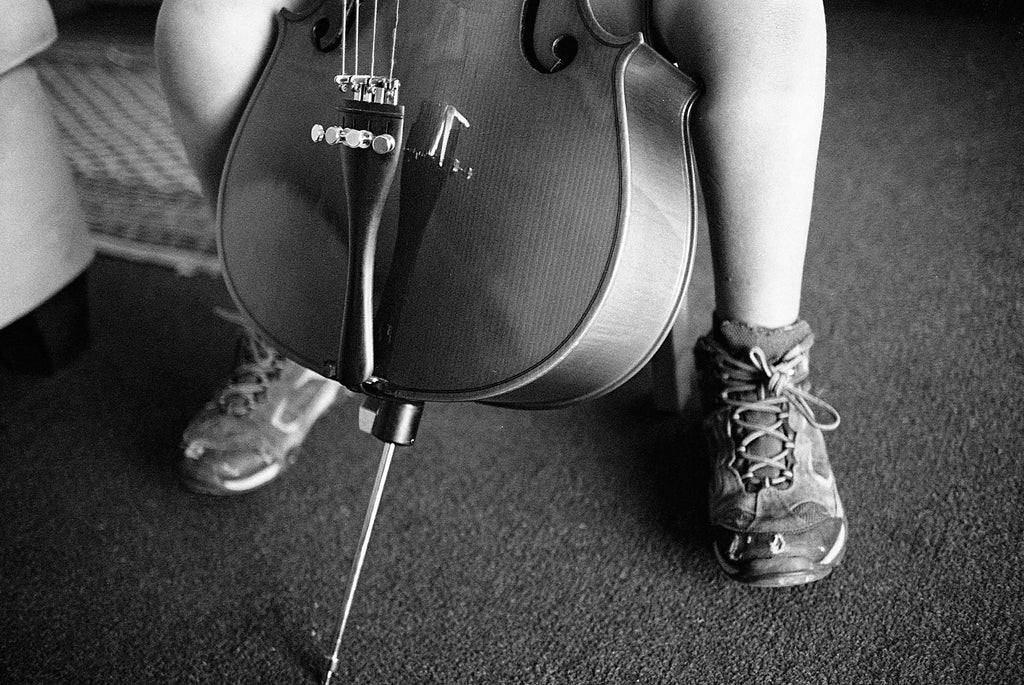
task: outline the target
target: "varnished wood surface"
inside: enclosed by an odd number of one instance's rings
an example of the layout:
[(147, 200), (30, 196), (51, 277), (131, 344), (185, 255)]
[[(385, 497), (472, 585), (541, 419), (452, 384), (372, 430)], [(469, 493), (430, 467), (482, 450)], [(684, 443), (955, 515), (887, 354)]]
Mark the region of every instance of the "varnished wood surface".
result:
[(302, 21), (288, 21), (279, 16), (277, 42), (238, 127), (222, 177), (218, 208), (218, 241), (227, 285), (239, 309), (287, 355), (314, 370), (322, 370), (324, 361), (336, 357), (345, 300), (347, 248), (343, 232), (346, 209), (338, 151), (312, 142), (309, 131), (314, 123), (328, 124), (334, 119), (338, 96), (332, 79), (338, 68), (336, 56), (315, 51)]
[[(377, 370), (397, 397), (429, 400), (468, 400), (501, 397), (499, 401), (536, 406), (569, 402), (606, 391), (640, 368), (670, 328), (691, 267), (694, 215), (692, 168), (683, 120), (697, 88), (634, 36), (614, 37), (600, 30), (585, 4), (564, 0), (540, 3), (533, 45), (541, 62), (551, 61), (542, 48), (558, 35), (571, 34), (580, 46), (574, 62), (555, 74), (540, 73), (525, 57), (521, 36), (522, 4), (461, 1), (436, 4), (405, 0), (402, 9), (395, 76), (402, 80), (401, 100), (412, 118), (425, 102), (454, 105), (470, 124), (460, 132), (454, 156), (473, 173), (449, 173), (435, 189), (432, 212), (410, 211), (423, 184), (409, 153), (389, 201), (379, 276), (384, 276), (393, 242), (408, 273), (388, 280), (378, 323), (383, 348)], [(307, 35), (320, 10), (307, 15), (282, 17), (276, 48), (239, 129), (221, 191), (221, 248), (231, 291), (244, 311), (291, 356), (317, 369), (334, 357), (342, 325), (345, 243), (337, 223), (344, 214), (336, 163), (328, 146), (310, 144), (307, 130), (312, 123), (328, 124), (336, 101), (332, 78), (340, 69), (338, 53), (317, 53)], [(389, 26), (389, 3), (382, 3), (381, 26)], [(355, 52), (350, 30), (347, 60), (350, 72)], [(371, 34), (365, 12), (360, 32), (364, 40)]]

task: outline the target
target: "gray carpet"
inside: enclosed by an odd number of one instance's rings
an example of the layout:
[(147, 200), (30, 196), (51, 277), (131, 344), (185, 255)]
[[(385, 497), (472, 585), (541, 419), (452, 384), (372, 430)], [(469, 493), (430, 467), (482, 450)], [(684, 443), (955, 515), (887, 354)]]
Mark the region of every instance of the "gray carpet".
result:
[[(555, 412), (523, 413), (476, 405), (428, 406), (419, 443), (396, 458), (347, 636), (342, 672), (350, 682), (669, 683), (1024, 683), (1022, 537), (1024, 254), (1024, 127), (1024, 42), (1019, 31), (992, 20), (830, 5), (830, 78), (804, 309), (820, 335), (814, 358), (818, 388), (845, 416), (829, 444), (851, 522), (849, 557), (832, 578), (812, 586), (779, 591), (742, 588), (723, 578), (709, 552), (704, 524), (699, 443), (691, 426), (652, 412), (646, 376), (596, 403)], [(15, 683), (314, 683), (322, 672), (375, 465), (378, 445), (354, 429), (354, 405), (338, 405), (313, 431), (298, 465), (274, 488), (225, 502), (185, 494), (170, 469), (180, 430), (227, 368), (233, 331), (209, 311), (227, 300), (221, 284), (209, 278), (184, 279), (167, 270), (102, 257), (91, 270), (94, 348), (67, 370), (47, 380), (0, 373), (0, 681)]]

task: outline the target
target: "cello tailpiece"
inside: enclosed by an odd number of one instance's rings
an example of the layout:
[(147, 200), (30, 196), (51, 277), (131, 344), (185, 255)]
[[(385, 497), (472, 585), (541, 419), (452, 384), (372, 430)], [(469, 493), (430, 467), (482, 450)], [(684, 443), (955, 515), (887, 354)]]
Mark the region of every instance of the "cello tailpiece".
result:
[(343, 385), (355, 389), (371, 377), (374, 365), (373, 332), (373, 276), (378, 231), (384, 208), (400, 158), (404, 112), (402, 106), (347, 100), (340, 110), (342, 125), (325, 130), (325, 140), (340, 142), (342, 175), (348, 208), (347, 242), (349, 246), (348, 285), (346, 292), (346, 306), (339, 349), (340, 369), (339, 379)]

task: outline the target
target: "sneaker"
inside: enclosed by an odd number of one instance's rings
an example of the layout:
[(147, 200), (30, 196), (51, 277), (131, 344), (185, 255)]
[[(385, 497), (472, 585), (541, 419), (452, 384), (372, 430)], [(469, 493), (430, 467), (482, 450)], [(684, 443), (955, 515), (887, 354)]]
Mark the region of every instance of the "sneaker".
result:
[[(739, 581), (762, 587), (793, 586), (825, 578), (841, 562), (846, 547), (847, 521), (827, 455), (822, 432), (836, 428), (841, 420), (836, 409), (808, 392), (809, 351), (814, 339), (805, 321), (783, 329), (755, 329), (731, 322), (721, 322), (715, 333), (699, 339), (696, 350), (706, 411), (704, 427), (712, 457), (709, 509), (715, 557), (728, 575)], [(753, 344), (759, 332), (762, 344)], [(827, 417), (820, 421), (815, 410)]]
[(183, 484), (192, 491), (206, 494), (227, 495), (248, 492), (264, 485), (277, 477), (296, 461), (298, 449), (314, 422), (331, 406), (339, 391), (339, 385), (283, 357), (255, 333), (246, 332), (239, 339), (236, 351), (235, 368), (228, 382), (194, 418), (184, 431), (179, 471)]

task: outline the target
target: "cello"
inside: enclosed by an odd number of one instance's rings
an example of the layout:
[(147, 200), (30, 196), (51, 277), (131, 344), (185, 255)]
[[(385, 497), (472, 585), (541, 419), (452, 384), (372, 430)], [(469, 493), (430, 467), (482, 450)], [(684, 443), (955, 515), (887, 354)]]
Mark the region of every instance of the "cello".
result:
[(340, 643), (394, 446), (412, 444), (424, 402), (480, 401), (518, 408), (558, 407), (598, 397), (627, 381), (649, 361), (673, 327), (692, 271), (696, 227), (696, 178), (687, 121), (699, 87), (650, 47), (642, 33), (619, 36), (604, 30), (588, 0), (473, 1), (324, 0), (302, 13), (280, 12), (273, 49), (238, 124), (224, 167), (218, 201), (218, 243), (227, 287), (242, 316), (286, 355), (368, 397), (373, 432), (385, 445), (353, 566), (328, 681), (335, 670)]

